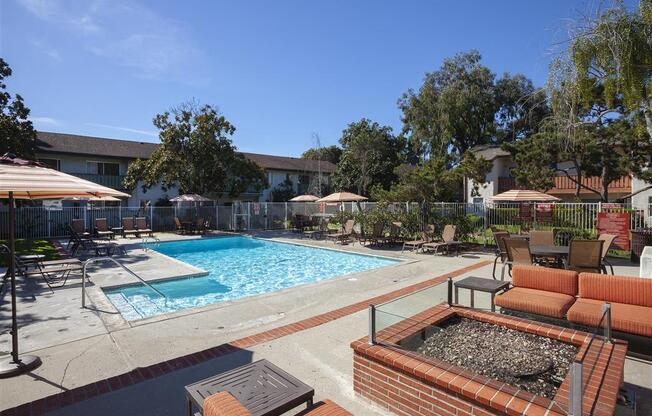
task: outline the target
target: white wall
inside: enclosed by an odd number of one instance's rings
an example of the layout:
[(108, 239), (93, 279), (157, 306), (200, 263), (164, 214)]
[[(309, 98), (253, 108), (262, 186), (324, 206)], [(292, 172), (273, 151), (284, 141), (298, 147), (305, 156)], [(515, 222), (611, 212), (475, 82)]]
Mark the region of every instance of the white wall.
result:
[(473, 202), (474, 198), (483, 198), (485, 202), (489, 202), (491, 197), (498, 193), (498, 177), (510, 177), (510, 169), (515, 166), (515, 163), (511, 161), (511, 157), (497, 157), (491, 162), (493, 163), (492, 168), (486, 177), (486, 181), (484, 184), (480, 184), (478, 191), (478, 195), (472, 195), (473, 189), (473, 181), (467, 178), (467, 202)]
[[(641, 209), (646, 209), (646, 216), (652, 216), (652, 212), (648, 210), (650, 198), (652, 198), (652, 189), (651, 189), (632, 196), (632, 204), (634, 208)], [(632, 193), (651, 185), (651, 183), (645, 182), (642, 180), (634, 177), (632, 180)]]
[(90, 161), (100, 162), (117, 163), (120, 165), (119, 172), (122, 176), (126, 174), (128, 164), (126, 160), (99, 156), (93, 156), (60, 154), (53, 154), (37, 153), (35, 157), (46, 159), (56, 159), (60, 160), (60, 168), (62, 172), (69, 173), (88, 173), (87, 168), (87, 162)]
[(132, 195), (128, 200), (127, 205), (131, 207), (136, 207), (141, 205), (141, 201), (146, 200), (150, 200), (152, 205), (159, 199), (164, 196), (167, 195), (168, 198), (172, 198), (179, 195), (178, 189), (177, 187), (169, 188), (166, 192), (162, 189), (161, 185), (158, 184), (148, 189), (147, 191), (143, 192), (142, 187), (142, 180), (134, 190), (133, 189)]

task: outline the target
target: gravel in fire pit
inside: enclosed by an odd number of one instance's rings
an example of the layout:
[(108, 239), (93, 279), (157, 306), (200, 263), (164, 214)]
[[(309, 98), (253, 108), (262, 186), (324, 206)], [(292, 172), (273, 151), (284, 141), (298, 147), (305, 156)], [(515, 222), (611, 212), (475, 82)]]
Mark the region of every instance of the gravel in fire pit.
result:
[(427, 338), (417, 350), (417, 352), (469, 369), (475, 372), (501, 381), (543, 397), (552, 398), (566, 375), (572, 361), (578, 350), (575, 346), (547, 338), (465, 318), (454, 317), (441, 326), (442, 330)]

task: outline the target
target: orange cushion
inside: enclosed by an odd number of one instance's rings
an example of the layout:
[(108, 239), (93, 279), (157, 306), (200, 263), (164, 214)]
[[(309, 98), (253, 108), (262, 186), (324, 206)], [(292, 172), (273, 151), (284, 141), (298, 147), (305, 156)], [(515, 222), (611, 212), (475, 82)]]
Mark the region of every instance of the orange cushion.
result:
[(352, 416), (352, 414), (330, 400), (325, 400), (322, 402), (315, 403), (314, 407), (313, 407), (298, 414), (297, 416)]
[(579, 297), (604, 301), (649, 307), (652, 307), (652, 279), (624, 276), (614, 276), (592, 273), (581, 273), (579, 279)]
[(501, 307), (514, 310), (558, 318), (564, 318), (567, 311), (574, 301), (574, 297), (566, 294), (519, 287), (515, 287), (502, 294), (496, 296), (495, 300), (495, 304)]
[(512, 286), (561, 293), (572, 296), (576, 296), (578, 291), (578, 276), (576, 272), (567, 270), (549, 268), (534, 266), (514, 266), (512, 273)]
[(203, 408), (203, 416), (251, 416), (251, 413), (233, 396), (229, 392), (223, 391), (212, 395), (204, 399)]
[[(635, 305), (616, 303), (611, 303), (612, 330), (644, 336), (652, 337), (652, 308)], [(602, 315), (602, 306), (605, 302), (600, 300), (586, 299), (579, 298), (569, 310), (567, 314), (568, 319), (572, 322), (589, 326), (597, 326)]]

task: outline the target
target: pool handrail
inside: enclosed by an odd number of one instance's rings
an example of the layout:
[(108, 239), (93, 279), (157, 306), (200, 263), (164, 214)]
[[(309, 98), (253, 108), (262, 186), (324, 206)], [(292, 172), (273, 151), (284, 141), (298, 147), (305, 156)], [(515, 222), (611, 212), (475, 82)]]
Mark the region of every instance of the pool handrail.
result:
[(138, 279), (141, 283), (149, 288), (165, 299), (167, 303), (168, 297), (160, 291), (148, 283), (137, 274), (115, 259), (111, 257), (96, 257), (86, 260), (83, 264), (82, 287), (82, 308), (85, 308), (85, 283), (87, 279), (87, 268), (88, 264), (97, 262), (102, 261), (110, 261), (114, 263), (119, 266), (127, 272)]

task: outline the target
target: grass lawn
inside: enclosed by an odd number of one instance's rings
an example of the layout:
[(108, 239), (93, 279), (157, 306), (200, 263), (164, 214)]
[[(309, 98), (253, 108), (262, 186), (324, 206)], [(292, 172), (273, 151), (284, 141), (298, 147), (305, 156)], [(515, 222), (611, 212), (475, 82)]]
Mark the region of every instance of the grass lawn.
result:
[[(40, 254), (44, 255), (46, 260), (50, 260), (59, 258), (59, 255), (54, 246), (49, 240), (37, 239), (33, 240), (23, 239), (16, 240), (16, 249), (17, 255), (32, 254)], [(0, 255), (0, 265), (4, 266), (8, 266), (8, 253), (2, 252)], [(6, 245), (9, 243), (5, 240), (0, 240), (0, 244)]]

